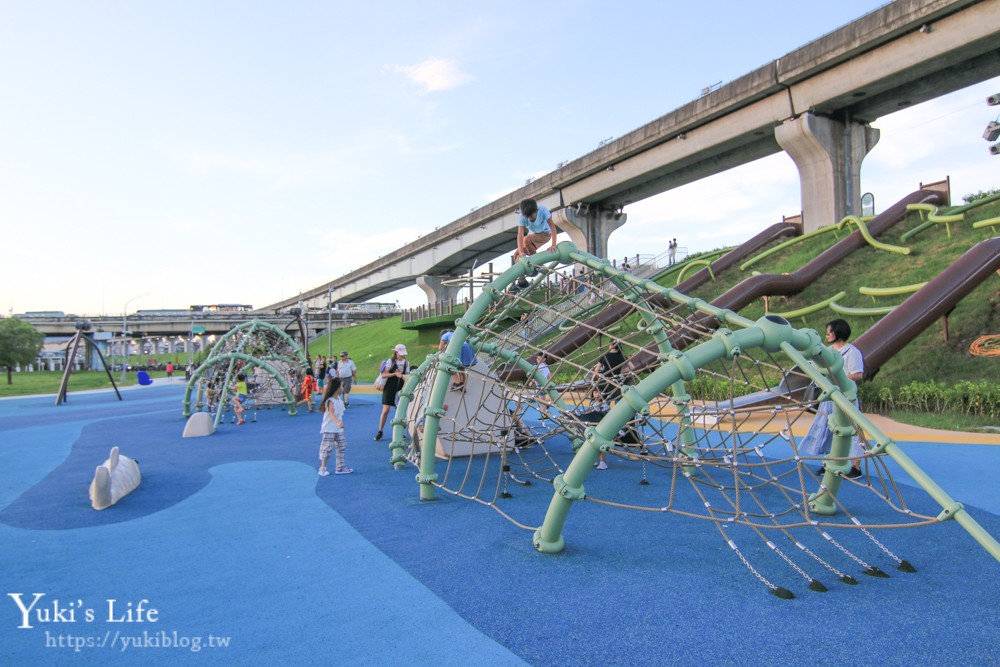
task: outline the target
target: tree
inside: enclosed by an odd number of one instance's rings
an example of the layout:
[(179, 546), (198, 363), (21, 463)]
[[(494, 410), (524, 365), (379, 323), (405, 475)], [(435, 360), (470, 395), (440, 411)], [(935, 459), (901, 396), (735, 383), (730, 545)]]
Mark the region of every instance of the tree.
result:
[(44, 340), (44, 335), (33, 327), (30, 323), (14, 318), (0, 320), (0, 367), (6, 367), (8, 384), (12, 384), (12, 373), (15, 366), (33, 363), (41, 350)]

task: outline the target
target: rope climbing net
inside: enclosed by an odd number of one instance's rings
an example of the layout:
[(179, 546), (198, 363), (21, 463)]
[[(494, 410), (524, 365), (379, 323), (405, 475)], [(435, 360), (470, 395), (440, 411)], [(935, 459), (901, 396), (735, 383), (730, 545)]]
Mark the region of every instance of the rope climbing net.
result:
[(244, 382), (247, 391), (244, 407), (252, 410), (256, 422), (256, 409), (287, 405), (290, 414), (295, 414), (295, 402), (293, 390), (307, 365), (306, 359), (299, 345), (285, 332), (275, 326), (260, 320), (253, 320), (236, 327), (220, 338), (210, 350), (205, 361), (196, 369), (187, 385), (184, 398), (184, 417), (190, 417), (193, 402), (195, 411), (206, 410), (215, 415), (216, 426), (230, 407), (230, 399), (236, 390), (237, 382)]
[[(756, 323), (623, 272), (567, 243), (521, 262), (488, 287), (456, 324), (456, 331), (445, 351), (429, 356), (403, 389), (390, 449), (396, 467), (415, 466), (422, 499), (432, 499), (436, 489), (489, 506), (521, 528), (534, 531), (534, 546), (545, 553), (563, 549), (562, 529), (571, 505), (578, 501), (657, 514), (696, 518), (712, 524), (745, 567), (778, 596), (790, 597), (790, 590), (773, 582), (772, 565), (759, 565), (765, 553), (813, 590), (826, 590), (815, 571), (830, 573), (844, 583), (857, 583), (850, 573), (856, 565), (867, 575), (885, 577), (882, 562), (910, 572), (913, 567), (876, 537), (875, 530), (929, 525), (954, 516), (955, 507), (936, 508), (923, 497), (915, 504), (906, 498), (897, 477), (901, 464), (919, 485), (934, 484), (855, 408), (855, 385), (845, 376), (840, 354), (822, 345), (815, 331), (794, 329), (780, 317), (766, 317)], [(835, 404), (827, 424), (830, 454), (813, 453), (803, 437), (821, 400)], [(852, 471), (851, 440), (861, 445), (860, 474)], [(472, 365), (461, 365), (461, 346), (468, 343), (477, 355)], [(988, 549), (997, 543), (977, 525), (971, 531)]]

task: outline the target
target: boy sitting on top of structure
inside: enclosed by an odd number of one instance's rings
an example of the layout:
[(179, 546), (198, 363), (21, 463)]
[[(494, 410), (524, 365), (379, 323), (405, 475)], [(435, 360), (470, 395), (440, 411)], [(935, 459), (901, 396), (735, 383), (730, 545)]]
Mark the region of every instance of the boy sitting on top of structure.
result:
[[(520, 205), (520, 214), (517, 230), (517, 249), (514, 256), (514, 260), (533, 255), (548, 241), (550, 242), (549, 250), (555, 251), (557, 244), (556, 238), (557, 234), (555, 225), (552, 221), (551, 211), (546, 206), (539, 206), (535, 200), (530, 198), (522, 201)], [(528, 286), (526, 279), (522, 276), (517, 283), (520, 288), (524, 288)]]

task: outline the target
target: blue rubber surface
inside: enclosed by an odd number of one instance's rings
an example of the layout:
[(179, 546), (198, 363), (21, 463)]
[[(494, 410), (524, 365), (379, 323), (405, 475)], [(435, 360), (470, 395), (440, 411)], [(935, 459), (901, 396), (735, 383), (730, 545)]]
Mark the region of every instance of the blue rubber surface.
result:
[[(841, 540), (890, 574), (888, 580), (863, 576), (856, 562), (845, 567), (860, 583), (851, 587), (817, 571), (830, 592), (816, 594), (747, 532), (731, 533), (765, 575), (794, 591), (792, 601), (770, 596), (709, 523), (667, 514), (624, 511), (586, 502), (573, 508), (564, 532), (568, 547), (558, 555), (538, 554), (530, 536), (489, 508), (441, 493), (435, 503), (418, 502), (413, 470), (395, 471), (388, 464), (387, 441), (372, 442), (379, 397), (355, 395), (346, 416), (350, 476), (316, 476), (319, 416), (264, 410), (254, 425), (225, 425), (211, 437), (182, 439), (181, 387), (150, 387), (125, 393), (120, 403), (112, 393), (70, 394), (69, 404), (53, 408), (51, 397), (0, 400), (0, 657), (3, 664), (204, 664), (543, 665), (788, 664), (997, 665), (996, 639), (1000, 625), (1000, 565), (955, 523), (876, 533), (887, 547), (916, 566), (918, 573), (901, 573), (851, 534)], [(1000, 535), (1000, 447), (903, 442), (906, 452), (994, 535)], [(86, 493), (95, 468), (114, 445), (140, 462), (144, 480), (139, 488), (107, 511), (93, 511)], [(636, 484), (635, 470), (612, 462), (612, 469), (588, 479), (588, 491), (597, 494)], [(512, 507), (532, 508), (540, 522), (551, 487), (513, 487)], [(115, 622), (141, 602), (156, 611), (156, 621)], [(906, 496), (917, 510), (937, 512), (921, 490), (907, 487)], [(41, 593), (25, 627), (14, 594), (27, 606)], [(649, 494), (663, 494), (665, 483), (651, 474)]]

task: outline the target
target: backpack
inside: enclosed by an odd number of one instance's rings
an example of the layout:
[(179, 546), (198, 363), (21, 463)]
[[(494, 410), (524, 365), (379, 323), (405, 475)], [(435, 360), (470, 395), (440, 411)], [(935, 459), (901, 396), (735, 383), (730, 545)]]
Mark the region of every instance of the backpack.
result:
[(379, 370), (379, 374), (373, 384), (376, 389), (380, 391), (385, 387), (386, 379), (382, 377), (381, 373), (392, 370), (397, 368), (401, 368), (403, 373), (409, 373), (410, 370), (409, 361), (404, 359), (401, 366), (395, 363), (393, 359), (387, 359), (380, 364)]
[(380, 364), (378, 373), (373, 383), (374, 388), (380, 392), (385, 387), (386, 379), (382, 377), (382, 372), (386, 371), (386, 365), (387, 361), (380, 362)]

